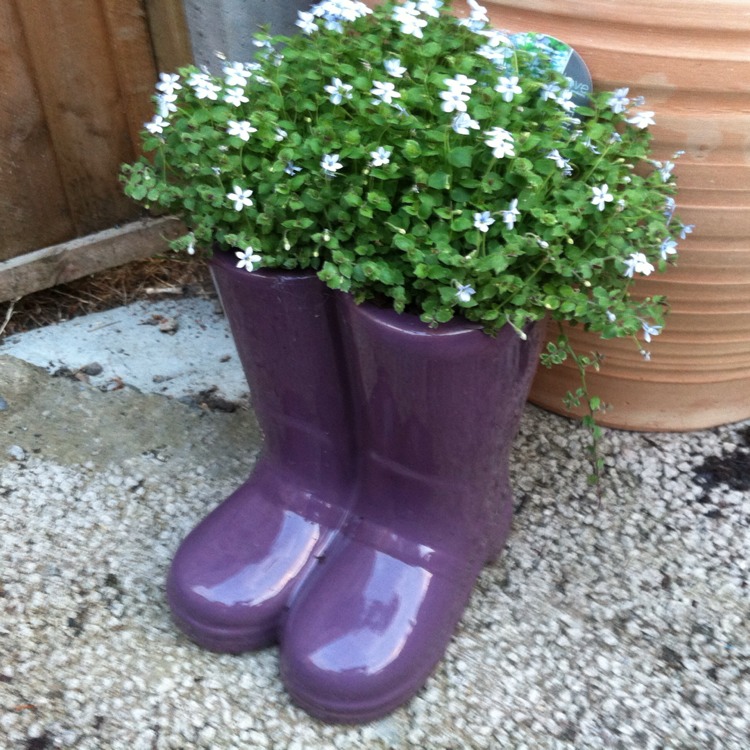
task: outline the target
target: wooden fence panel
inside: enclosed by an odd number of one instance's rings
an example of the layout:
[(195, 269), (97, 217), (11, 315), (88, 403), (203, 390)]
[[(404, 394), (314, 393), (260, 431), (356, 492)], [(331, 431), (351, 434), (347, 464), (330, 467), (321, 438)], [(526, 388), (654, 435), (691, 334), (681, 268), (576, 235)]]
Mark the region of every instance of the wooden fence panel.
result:
[[(120, 84), (131, 84), (129, 80), (119, 80), (116, 60), (122, 51), (110, 32), (104, 5), (96, 0), (35, 0), (31, 2), (15, 0), (58, 165), (70, 217), (77, 235), (83, 235), (112, 225), (139, 212), (123, 195), (117, 179), (120, 163), (134, 157), (133, 143), (125, 107), (127, 93), (121, 90)], [(155, 76), (151, 60), (139, 60), (133, 75), (143, 75), (143, 67), (152, 85)], [(122, 6), (132, 5), (133, 0), (127, 0)]]
[(0, 260), (18, 255), (28, 250), (56, 243), (74, 235), (74, 227), (68, 210), (62, 181), (31, 64), (28, 46), (14, 2), (1, 2), (0, 7), (0, 80), (3, 84), (0, 99)]

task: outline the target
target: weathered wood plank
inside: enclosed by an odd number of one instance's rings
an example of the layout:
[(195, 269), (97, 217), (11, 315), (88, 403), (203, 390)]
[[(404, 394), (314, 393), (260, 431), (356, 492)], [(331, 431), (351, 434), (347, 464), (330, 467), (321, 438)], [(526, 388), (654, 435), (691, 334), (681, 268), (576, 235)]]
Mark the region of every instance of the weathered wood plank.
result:
[(150, 120), (153, 114), (153, 106), (151, 99), (157, 77), (148, 21), (143, 5), (139, 0), (100, 0), (106, 23), (111, 47), (111, 55), (122, 99), (123, 109), (131, 141), (132, 153), (140, 153), (140, 135), (145, 121)]
[(66, 203), (61, 180), (39, 97), (31, 74), (27, 43), (23, 34), (15, 2), (1, 2), (0, 7), (0, 80), (3, 84), (0, 99), (0, 261), (17, 255), (31, 248), (42, 247), (62, 240), (73, 235), (73, 227)]
[(186, 230), (173, 216), (164, 218), (139, 220), (120, 227), (111, 229), (35, 251), (0, 263), (0, 303), (13, 299), (118, 265), (166, 251), (168, 241)]
[(39, 92), (61, 175), (76, 234), (85, 235), (137, 214), (137, 209), (123, 196), (117, 177), (121, 163), (134, 157), (123, 99), (113, 59), (113, 50), (102, 8), (98, 0), (34, 0), (34, 2), (18, 2), (17, 8), (28, 47), (36, 85)]
[(170, 72), (193, 61), (193, 51), (184, 9), (183, 0), (145, 0), (145, 5), (158, 72)]

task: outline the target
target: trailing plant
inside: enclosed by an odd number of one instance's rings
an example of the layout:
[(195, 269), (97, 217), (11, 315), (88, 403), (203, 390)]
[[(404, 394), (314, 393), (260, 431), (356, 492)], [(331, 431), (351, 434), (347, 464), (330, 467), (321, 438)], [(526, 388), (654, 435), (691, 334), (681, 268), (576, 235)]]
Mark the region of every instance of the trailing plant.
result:
[[(653, 159), (650, 131), (655, 116), (625, 89), (578, 97), (561, 71), (561, 45), (546, 36), (504, 33), (490, 27), (485, 10), (471, 0), (469, 18), (458, 19), (441, 0), (387, 1), (372, 9), (355, 0), (324, 0), (298, 16), (299, 34), (289, 37), (256, 36), (257, 57), (248, 63), (224, 63), (218, 75), (192, 66), (160, 77), (156, 99), (157, 113), (144, 129), (144, 150), (152, 156), (122, 168), (126, 191), (134, 200), (181, 215), (191, 231), (171, 244), (175, 250), (215, 249), (237, 253), (239, 265), (252, 272), (255, 268), (314, 269), (329, 286), (363, 299), (387, 300), (398, 312), (413, 311), (432, 326), (460, 315), (493, 333), (508, 323), (522, 336), (526, 324), (543, 319), (578, 324), (604, 338), (631, 337), (647, 359), (647, 343), (663, 328), (666, 299), (630, 295), (635, 278), (664, 270), (676, 257), (677, 241), (692, 230), (675, 217), (673, 162)], [(547, 367), (571, 357), (583, 375), (582, 388), (569, 396), (570, 403), (585, 401), (590, 429), (601, 403), (585, 388), (585, 369), (599, 364), (595, 355), (574, 353), (562, 328), (558, 339), (541, 354)]]

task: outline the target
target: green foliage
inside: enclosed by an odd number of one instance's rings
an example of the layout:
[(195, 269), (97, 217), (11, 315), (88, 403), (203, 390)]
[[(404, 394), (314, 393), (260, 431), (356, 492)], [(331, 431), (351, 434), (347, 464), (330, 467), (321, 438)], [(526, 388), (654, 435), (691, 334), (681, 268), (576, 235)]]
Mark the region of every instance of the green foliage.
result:
[[(647, 323), (656, 333), (663, 324), (666, 300), (630, 296), (634, 275), (667, 268), (678, 236), (688, 230), (673, 216), (675, 185), (670, 166), (653, 160), (647, 122), (623, 91), (598, 93), (576, 110), (564, 97), (569, 81), (557, 71), (545, 42), (531, 35), (506, 36), (490, 29), (475, 12), (468, 22), (460, 22), (436, 0), (418, 39), (399, 19), (399, 3), (387, 0), (371, 11), (354, 0), (340, 1), (352, 9), (355, 21), (332, 18), (330, 3), (319, 3), (316, 15), (299, 16), (304, 32), (292, 37), (257, 36), (258, 53), (253, 63), (226, 65), (220, 77), (187, 67), (175, 79), (162, 74), (156, 116), (144, 133), (144, 147), (151, 157), (123, 167), (125, 190), (133, 199), (180, 215), (192, 230), (174, 248), (253, 249), (265, 268), (316, 269), (327, 284), (365, 298), (389, 298), (398, 311), (411, 310), (433, 325), (459, 314), (492, 332), (509, 323), (519, 331), (526, 323), (546, 318), (577, 323), (605, 338), (638, 335)], [(574, 355), (566, 341), (541, 355), (546, 365)], [(471, 80), (453, 111), (444, 94), (457, 87), (459, 74)], [(513, 143), (510, 151), (497, 146), (502, 133)], [(386, 63), (395, 59), (404, 71), (391, 74)], [(236, 193), (252, 191), (239, 205)], [(476, 219), (487, 212), (483, 232)], [(514, 81), (520, 91), (505, 93)], [(590, 399), (591, 413), (600, 406)]]

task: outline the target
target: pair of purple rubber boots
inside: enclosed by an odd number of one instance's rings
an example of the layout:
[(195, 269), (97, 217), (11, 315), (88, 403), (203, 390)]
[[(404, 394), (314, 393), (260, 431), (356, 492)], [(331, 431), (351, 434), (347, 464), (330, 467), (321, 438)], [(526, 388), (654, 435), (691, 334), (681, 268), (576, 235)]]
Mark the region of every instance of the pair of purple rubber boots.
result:
[(418, 691), (442, 657), (483, 565), (500, 553), (510, 528), (512, 500), (508, 476), (509, 453), (536, 364), (540, 331), (533, 329), (525, 342), (507, 325), (494, 339), (466, 323), (450, 323), (431, 330), (413, 316), (370, 305), (356, 306), (348, 295), (332, 292), (312, 274), (237, 270), (231, 258), (218, 252), (212, 261), (213, 272), (251, 390), (254, 409), (266, 439), (251, 477), (192, 531), (179, 548), (168, 576), (168, 598), (176, 624), (195, 642), (210, 650), (235, 653), (280, 643), (282, 680), (294, 701), (314, 716), (333, 722), (366, 722), (390, 712)]

